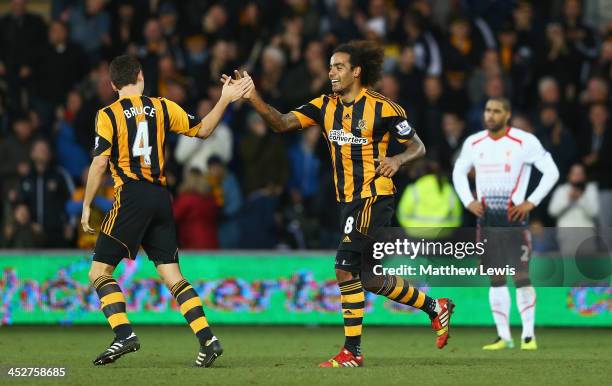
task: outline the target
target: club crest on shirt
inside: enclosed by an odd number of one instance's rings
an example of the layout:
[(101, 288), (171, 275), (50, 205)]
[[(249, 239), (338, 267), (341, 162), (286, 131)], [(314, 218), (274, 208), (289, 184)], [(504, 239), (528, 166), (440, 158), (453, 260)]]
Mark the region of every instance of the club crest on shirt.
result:
[(364, 119), (360, 119), (357, 124), (357, 128), (362, 131), (366, 130), (367, 128), (367, 124), (365, 120)]

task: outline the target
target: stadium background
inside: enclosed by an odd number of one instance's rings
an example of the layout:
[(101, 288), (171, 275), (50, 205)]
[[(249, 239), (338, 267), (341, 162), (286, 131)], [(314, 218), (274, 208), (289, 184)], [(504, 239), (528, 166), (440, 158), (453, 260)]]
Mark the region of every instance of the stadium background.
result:
[[(337, 43), (359, 38), (375, 39), (386, 48), (384, 75), (376, 89), (403, 106), (428, 149), (427, 159), (401, 171), (395, 178), (399, 200), (410, 186), (424, 176), (434, 174), (444, 186), (458, 149), (465, 137), (479, 129), (485, 99), (505, 94), (514, 105), (513, 125), (536, 134), (553, 156), (562, 174), (561, 185), (574, 162), (586, 166), (588, 183), (596, 183), (603, 210), (586, 220), (609, 227), (612, 189), (612, 159), (607, 148), (612, 142), (609, 114), (612, 71), (612, 8), (606, 0), (492, 1), (385, 1), (315, 0), (256, 1), (29, 1), (13, 0), (0, 5), (0, 143), (1, 231), (0, 323), (103, 323), (84, 274), (94, 240), (78, 228), (85, 171), (89, 163), (95, 111), (116, 99), (108, 79), (108, 61), (124, 51), (135, 54), (142, 60), (147, 95), (164, 96), (203, 117), (220, 95), (219, 74), (238, 68), (249, 70), (265, 100), (284, 112), (330, 90), (327, 77), (329, 53)], [(326, 300), (337, 295), (330, 261), (340, 236), (329, 157), (317, 128), (281, 137), (272, 133), (245, 103), (232, 105), (214, 135), (204, 142), (170, 136), (167, 151), (167, 170), (183, 250), (232, 250), (229, 255), (198, 252), (184, 257), (189, 280), (228, 281), (203, 292), (213, 323), (342, 323), (335, 303)], [(537, 317), (546, 325), (610, 325), (610, 287), (542, 289)], [(129, 306), (138, 321), (182, 323), (178, 313), (165, 314), (166, 307), (174, 306), (146, 263), (140, 266), (140, 295)], [(545, 231), (559, 220), (548, 213), (546, 200), (531, 217), (536, 253), (543, 254), (559, 249), (554, 234)], [(459, 315), (460, 324), (490, 324), (485, 287), (463, 294), (463, 301), (482, 311)], [(379, 300), (374, 306), (381, 315), (371, 323), (423, 324), (427, 321)], [(111, 178), (95, 199), (94, 222), (112, 205)], [(474, 217), (453, 207), (454, 225), (473, 226)], [(281, 289), (282, 297), (258, 297), (267, 285)], [(131, 276), (122, 271), (122, 284), (131, 285)], [(234, 270), (241, 258), (249, 269)], [(265, 311), (266, 301), (274, 302), (274, 311)]]

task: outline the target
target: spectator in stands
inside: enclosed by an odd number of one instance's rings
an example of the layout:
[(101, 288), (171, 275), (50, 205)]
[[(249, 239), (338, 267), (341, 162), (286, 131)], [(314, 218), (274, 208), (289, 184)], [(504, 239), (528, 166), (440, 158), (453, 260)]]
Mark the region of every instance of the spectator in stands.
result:
[(513, 12), (512, 16), (513, 20), (513, 27), (517, 34), (517, 51), (525, 58), (533, 59), (535, 53), (536, 46), (538, 43), (538, 32), (534, 25), (534, 12), (532, 3), (528, 0), (519, 0), (516, 7)]
[(142, 66), (143, 76), (148, 80), (145, 89), (145, 94), (152, 95), (160, 95), (157, 89), (159, 59), (161, 55), (168, 53), (168, 48), (167, 43), (163, 37), (161, 26), (158, 19), (152, 18), (146, 21), (143, 31), (144, 41), (142, 45), (136, 47), (136, 52)]
[(75, 137), (81, 148), (87, 151), (93, 148), (95, 132), (92, 128), (92, 123), (95, 121), (98, 110), (112, 103), (116, 100), (116, 95), (111, 86), (110, 79), (107, 66), (102, 64), (90, 72), (90, 76), (87, 80), (88, 85), (79, 91), (87, 95), (84, 100), (81, 107), (76, 111), (72, 124), (75, 130)]
[(181, 38), (182, 34), (180, 32), (181, 27), (178, 23), (178, 16), (176, 6), (171, 2), (165, 1), (160, 4), (158, 9), (159, 19), (162, 34), (168, 45), (168, 51), (176, 61), (176, 66), (182, 69), (185, 65), (184, 51), (183, 51)]
[(256, 42), (261, 37), (264, 30), (266, 30), (266, 26), (264, 21), (265, 15), (262, 15), (262, 5), (253, 1), (249, 1), (245, 6), (241, 13), (239, 18), (237, 43), (238, 59), (241, 63), (248, 63), (251, 52), (256, 48)]
[(440, 165), (443, 170), (451, 170), (453, 164), (467, 135), (465, 122), (457, 113), (448, 112), (443, 114), (442, 121), (442, 136), (440, 141), (435, 148), (435, 152), (430, 153), (433, 159), (437, 159)]
[(296, 14), (284, 18), (282, 22), (283, 26), (283, 31), (274, 38), (271, 42), (270, 46), (281, 48), (285, 55), (284, 65), (289, 68), (297, 64), (302, 58), (304, 21), (302, 17)]
[(194, 169), (190, 169), (186, 174), (183, 182), (180, 186), (176, 197), (173, 204), (174, 217), (177, 225), (177, 233), (180, 247), (184, 249), (218, 249), (219, 245), (218, 238), (218, 215), (219, 209), (213, 197), (210, 193), (210, 186), (200, 170)]
[(240, 247), (240, 225), (239, 221), (242, 204), (242, 197), (238, 181), (234, 174), (230, 171), (220, 157), (213, 155), (208, 160), (208, 170), (207, 179), (211, 187), (211, 191), (217, 204), (221, 209), (218, 237), (219, 237), (219, 244), (222, 249), (236, 249)]
[(417, 67), (425, 72), (429, 76), (441, 76), (442, 72), (442, 57), (440, 47), (433, 34), (425, 29), (425, 22), (421, 14), (415, 11), (411, 11), (405, 14), (403, 21), (403, 29), (406, 36), (403, 40), (414, 46)]
[(88, 59), (81, 48), (68, 40), (68, 33), (66, 25), (59, 21), (53, 21), (49, 27), (48, 42), (41, 50), (36, 52), (38, 56), (36, 62), (33, 66), (33, 87), (32, 96), (36, 98), (34, 108), (42, 114), (44, 122), (49, 122), (56, 108), (65, 102), (68, 91), (77, 85), (78, 81), (84, 77), (89, 68)]
[(195, 34), (185, 39), (185, 45), (186, 49), (185, 58), (185, 75), (191, 79), (193, 84), (195, 87), (195, 95), (198, 99), (204, 94), (209, 78), (206, 74), (206, 61), (209, 54), (206, 45), (206, 38), (200, 34)]
[(589, 79), (586, 87), (580, 98), (582, 105), (586, 107), (586, 111), (593, 104), (602, 104), (607, 105), (610, 103), (609, 98), (609, 83), (606, 79), (598, 77), (594, 77)]
[(287, 106), (298, 106), (306, 100), (310, 100), (324, 93), (329, 92), (328, 64), (323, 45), (317, 41), (313, 41), (308, 44), (304, 53), (304, 60), (288, 71), (281, 84), (281, 91)]
[(188, 89), (190, 85), (189, 80), (178, 71), (173, 55), (165, 54), (159, 58), (158, 65), (158, 77), (157, 88), (159, 95), (167, 96), (169, 92), (168, 89), (173, 83), (178, 84), (184, 89)]
[(612, 238), (611, 234), (612, 224), (612, 153), (612, 129), (610, 129), (610, 123), (609, 112), (604, 104), (593, 104), (590, 109), (588, 118), (589, 123), (581, 138), (580, 154), (590, 176), (598, 185), (600, 201), (599, 209), (599, 224), (608, 243), (609, 250), (612, 250)]
[(288, 165), (285, 145), (282, 139), (275, 134), (270, 133), (264, 121), (255, 113), (250, 113), (247, 119), (247, 123), (249, 132), (241, 141), (239, 147), (244, 169), (243, 190), (247, 196), (260, 189), (265, 188), (272, 192), (282, 191), (288, 179)]
[(299, 141), (294, 144), (289, 150), (290, 172), (290, 177), (288, 185), (293, 203), (299, 203), (306, 207), (308, 211), (312, 204), (312, 200), (319, 188), (319, 180), (320, 176), (321, 162), (316, 153), (317, 145), (321, 134), (321, 130), (317, 125), (304, 130), (304, 131)]
[(597, 60), (593, 64), (592, 74), (595, 76), (601, 77), (605, 79), (612, 79), (612, 39), (608, 39), (602, 43), (602, 47)]
[[(106, 174), (102, 183), (92, 202), (91, 208), (90, 223), (91, 227), (96, 231), (93, 235), (83, 231), (81, 227), (77, 227), (76, 246), (81, 249), (90, 250), (94, 248), (104, 216), (113, 206), (114, 189)], [(71, 198), (66, 204), (66, 212), (70, 218), (70, 223), (76, 223), (81, 217), (83, 201), (89, 168), (88, 166), (83, 169), (80, 177), (81, 185), (72, 192)]]
[(21, 94), (27, 84), (28, 79), (31, 75), (35, 53), (39, 51), (44, 44), (46, 33), (46, 27), (42, 18), (27, 11), (26, 0), (11, 0), (10, 11), (0, 19), (0, 78), (5, 78), (7, 83), (8, 98), (6, 99), (9, 111), (19, 111), (23, 109)]
[(480, 46), (479, 41), (473, 38), (469, 20), (461, 16), (454, 16), (450, 21), (448, 38), (445, 44), (443, 54), (444, 62), (444, 66), (446, 70), (462, 72), (466, 73), (479, 64), (485, 47)]
[(282, 50), (273, 46), (268, 46), (263, 50), (261, 61), (261, 73), (259, 79), (259, 85), (258, 89), (261, 90), (262, 97), (269, 101), (271, 105), (277, 106), (278, 108), (283, 109), (284, 108), (283, 97), (279, 88), (281, 79), (286, 62), (285, 56)]
[(577, 154), (574, 137), (564, 125), (560, 118), (556, 108), (551, 106), (544, 106), (540, 112), (539, 126), (537, 130), (537, 135), (545, 149), (550, 152), (559, 170), (561, 176), (566, 176), (570, 167), (575, 161)]
[[(200, 85), (200, 88), (206, 88), (211, 84), (216, 84), (219, 74), (224, 73), (232, 73), (232, 71), (238, 67), (235, 62), (237, 56), (236, 49), (236, 45), (231, 41), (223, 39), (218, 39), (212, 44), (209, 55), (205, 63), (204, 77), (202, 79), (203, 84)], [(209, 40), (210, 42), (210, 36), (208, 36)]]
[(241, 141), (239, 147), (243, 165), (244, 176), (243, 181), (243, 190), (246, 196), (240, 218), (241, 248), (271, 249), (276, 247), (278, 242), (278, 231), (280, 224), (276, 217), (280, 195), (288, 179), (289, 170), (285, 144), (281, 138), (275, 134), (270, 133), (267, 127), (259, 115), (253, 112), (247, 116), (247, 124), (249, 132)]
[(418, 124), (419, 132), (423, 134), (422, 139), (426, 145), (433, 145), (439, 142), (441, 134), (440, 128), (441, 126), (441, 118), (446, 106), (443, 96), (443, 86), (440, 78), (432, 76), (427, 76), (424, 81), (423, 85), (424, 95), (424, 99), (419, 107), (420, 112), (419, 116), (420, 120)]
[(584, 22), (594, 26), (601, 31), (605, 31), (606, 27), (609, 28), (610, 23), (612, 23), (612, 9), (607, 1), (603, 0), (585, 0), (584, 3), (585, 10), (584, 11)]
[(6, 224), (3, 230), (4, 242), (3, 246), (7, 248), (26, 249), (40, 248), (45, 246), (45, 236), (40, 225), (41, 224), (31, 222), (30, 212), (27, 206), (23, 204), (19, 204), (14, 207), (13, 214), (11, 221)]
[[(228, 163), (232, 159), (233, 153), (233, 135), (231, 129), (225, 122), (221, 122), (216, 128), (212, 135), (204, 141), (198, 138), (193, 138), (185, 136), (180, 136), (174, 152), (174, 156), (177, 162), (181, 164), (186, 171), (195, 168), (206, 174), (208, 166), (208, 162), (211, 156), (215, 155), (221, 159), (224, 163)], [(213, 107), (213, 102), (209, 99), (203, 99), (199, 102), (197, 114), (201, 118), (207, 115)]]
[(397, 78), (392, 73), (382, 74), (379, 84), (380, 93), (399, 105), (404, 106), (409, 103), (401, 98), (400, 91), (400, 86)]
[(231, 34), (231, 27), (229, 24), (229, 17), (226, 8), (221, 4), (217, 3), (209, 7), (202, 19), (202, 28), (205, 35), (209, 37), (210, 41), (214, 43), (220, 40), (227, 40)]
[(575, 48), (568, 42), (562, 23), (552, 22), (546, 26), (546, 42), (543, 48), (539, 50), (536, 60), (537, 64), (537, 73), (539, 77), (548, 75), (553, 77), (558, 80), (562, 89), (564, 94), (568, 89), (575, 89), (578, 83), (581, 60), (573, 49)]
[(402, 51), (393, 73), (398, 80), (400, 92), (400, 99), (404, 100), (406, 104), (402, 106), (407, 112), (413, 118), (420, 111), (417, 107), (423, 99), (423, 90), (424, 72), (416, 66), (416, 58), (413, 46), (405, 46)]
[(81, 108), (82, 103), (82, 99), (80, 95), (77, 91), (71, 91), (68, 95), (65, 110), (60, 108), (57, 112), (59, 121), (57, 125), (55, 141), (55, 146), (58, 164), (68, 171), (68, 172), (73, 179), (80, 179), (83, 169), (87, 167), (90, 162), (89, 149), (83, 148), (78, 141), (75, 128), (72, 122), (75, 116)]
[(110, 36), (111, 19), (109, 14), (104, 9), (106, 0), (86, 0), (70, 9), (70, 30), (72, 40), (79, 44), (86, 52), (92, 63), (96, 62), (103, 57), (103, 50), (110, 50), (111, 43)]
[(135, 50), (135, 42), (139, 40), (142, 29), (142, 25), (136, 14), (136, 6), (133, 2), (123, 1), (117, 5), (116, 16), (111, 19), (111, 28), (110, 33), (112, 45), (112, 57), (117, 56), (122, 54), (128, 50)]
[(65, 209), (65, 205), (74, 190), (74, 185), (69, 175), (64, 169), (53, 164), (53, 155), (49, 143), (42, 139), (38, 139), (32, 145), (30, 156), (32, 161), (31, 171), (21, 182), (20, 199), (29, 209), (33, 216), (35, 222), (40, 225), (46, 237), (45, 247), (49, 248), (68, 247), (73, 235), (74, 226), (69, 223)]
[(587, 181), (586, 170), (582, 164), (573, 164), (567, 177), (567, 182), (557, 187), (554, 191), (548, 207), (548, 214), (557, 219), (557, 236), (562, 256), (571, 257), (576, 256), (577, 252), (581, 254), (591, 254), (598, 250), (595, 237), (597, 233), (595, 228), (599, 210), (599, 197), (596, 183)]
[(472, 72), (468, 81), (468, 92), (470, 103), (474, 105), (482, 102), (485, 97), (485, 87), (487, 79), (501, 75), (502, 72), (497, 51), (493, 50), (486, 50), (483, 54), (479, 67), (475, 68)]
[(325, 41), (328, 46), (334, 46), (341, 42), (345, 42), (359, 38), (360, 34), (359, 28), (355, 20), (356, 18), (356, 14), (360, 12), (355, 5), (354, 0), (339, 0), (331, 4), (333, 4), (328, 16), (326, 24), (326, 30)]
[(7, 201), (15, 201), (18, 190), (20, 179), (28, 175), (30, 171), (29, 156), (33, 140), (32, 139), (34, 129), (29, 119), (25, 117), (20, 117), (15, 120), (13, 126), (13, 134), (8, 136), (0, 141), (0, 180), (2, 180), (2, 196), (10, 199)]
[(536, 131), (530, 119), (526, 114), (522, 113), (517, 113), (512, 115), (511, 120), (511, 126), (524, 130), (535, 135)]
[(568, 42), (574, 51), (581, 57), (582, 61), (581, 65), (586, 65), (588, 61), (596, 59), (598, 55), (599, 45), (599, 40), (595, 29), (585, 24), (582, 19), (582, 1), (578, 0), (565, 0), (562, 11), (562, 22)]

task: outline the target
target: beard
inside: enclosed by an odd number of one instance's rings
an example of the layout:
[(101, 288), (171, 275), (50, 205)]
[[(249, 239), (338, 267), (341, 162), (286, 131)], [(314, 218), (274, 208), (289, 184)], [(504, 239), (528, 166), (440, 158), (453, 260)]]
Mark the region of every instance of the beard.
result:
[(332, 92), (337, 95), (342, 95), (346, 92), (347, 88), (348, 87), (343, 87), (340, 85), (339, 84), (335, 90), (332, 86)]
[(493, 132), (493, 133), (497, 133), (498, 132), (506, 127), (506, 123), (505, 122), (501, 122), (496, 124), (491, 125), (487, 125), (487, 130)]

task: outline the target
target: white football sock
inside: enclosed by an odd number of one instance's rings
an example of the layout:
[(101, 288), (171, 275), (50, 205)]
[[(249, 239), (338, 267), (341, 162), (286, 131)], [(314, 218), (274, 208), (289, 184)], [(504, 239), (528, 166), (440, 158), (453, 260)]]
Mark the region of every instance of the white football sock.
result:
[(534, 338), (535, 311), (536, 297), (535, 289), (531, 286), (516, 288), (517, 307), (520, 313), (522, 324), (522, 339), (529, 337)]
[(489, 296), (489, 300), (498, 335), (501, 339), (509, 341), (511, 337), (509, 322), (509, 316), (511, 301), (509, 291), (507, 286), (501, 286), (499, 287), (490, 287)]

